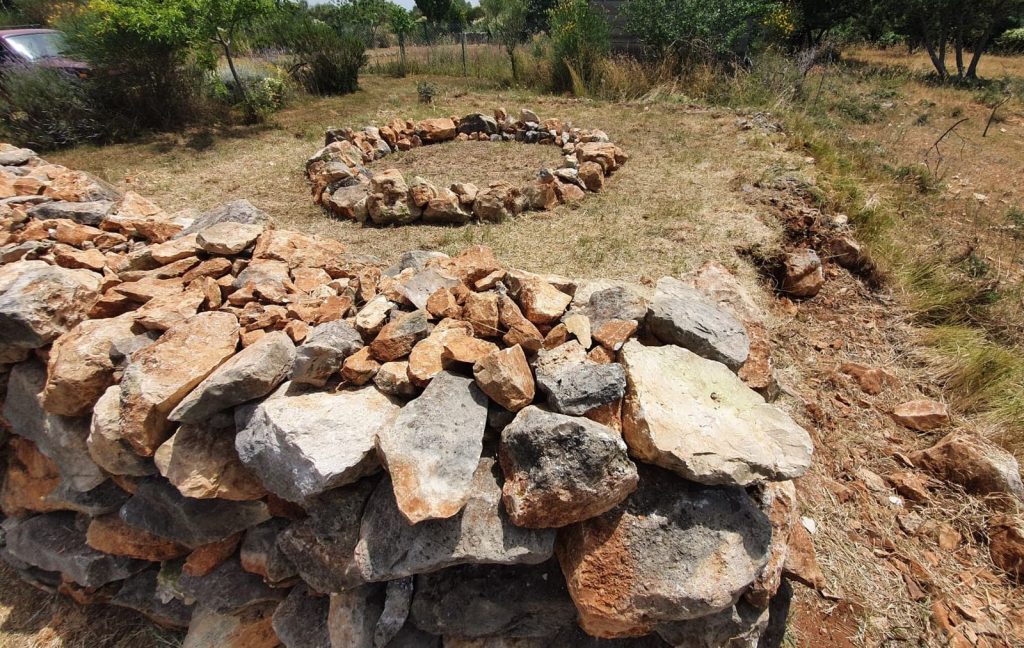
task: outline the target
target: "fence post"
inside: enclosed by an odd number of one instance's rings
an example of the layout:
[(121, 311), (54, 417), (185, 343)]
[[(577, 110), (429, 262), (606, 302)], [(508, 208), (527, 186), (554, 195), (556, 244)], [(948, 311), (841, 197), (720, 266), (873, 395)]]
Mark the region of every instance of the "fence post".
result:
[(468, 76), (467, 62), (466, 45), (466, 34), (465, 30), (461, 30), (461, 48), (462, 58), (463, 72), (463, 76)]

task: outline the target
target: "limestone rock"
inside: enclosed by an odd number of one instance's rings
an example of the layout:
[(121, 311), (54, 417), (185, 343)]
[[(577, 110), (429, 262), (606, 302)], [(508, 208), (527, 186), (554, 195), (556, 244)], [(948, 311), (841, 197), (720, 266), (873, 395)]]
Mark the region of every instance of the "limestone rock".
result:
[(976, 435), (964, 432), (954, 432), (947, 435), (932, 447), (912, 454), (910, 458), (914, 463), (942, 479), (961, 485), (970, 492), (981, 494), (1008, 494), (1024, 500), (1024, 491), (1018, 462), (1011, 454)]
[(723, 365), (674, 346), (646, 347), (634, 340), (626, 344), (620, 354), (629, 385), (623, 413), (623, 434), (633, 456), (661, 466), (699, 483), (748, 485), (760, 482), (792, 479), (805, 473), (810, 463), (813, 445), (807, 432), (781, 410), (765, 402), (762, 396), (751, 390)]
[(221, 648), (277, 648), (282, 644), (272, 628), (272, 616), (278, 603), (258, 603), (230, 613), (219, 612), (213, 608), (199, 607), (194, 612), (181, 648), (207, 648), (214, 646)]
[(304, 585), (300, 584), (291, 590), (288, 596), (278, 607), (273, 615), (273, 627), (284, 648), (332, 648), (328, 628), (329, 597), (315, 595)]
[(87, 270), (72, 270), (50, 265), (40, 259), (10, 263), (0, 266), (0, 357), (11, 355), (17, 350), (29, 350), (44, 346), (82, 321), (97, 298), (100, 285), (100, 276)]
[(207, 421), (212, 415), (245, 402), (263, 397), (271, 392), (289, 375), (295, 355), (295, 347), (288, 335), (282, 331), (273, 331), (230, 358), (216, 369), (187, 395), (168, 416), (169, 420), (197, 424)]
[(291, 383), (285, 383), (277, 392), (257, 406), (236, 438), (236, 448), (242, 461), (261, 481), (266, 488), (284, 499), (298, 502), (329, 489), (353, 482), (378, 468), (374, 445), (376, 436), (391, 423), (399, 409), (398, 405), (376, 389), (369, 387), (328, 393), (291, 389)]
[(924, 432), (933, 430), (948, 424), (950, 419), (948, 408), (945, 404), (930, 400), (922, 399), (905, 402), (895, 407), (892, 413), (893, 419), (898, 423), (912, 429)]
[(150, 461), (136, 454), (121, 437), (120, 406), (120, 385), (112, 385), (104, 392), (95, 405), (86, 443), (88, 453), (94, 463), (107, 472), (114, 475), (143, 476), (152, 474), (157, 471)]
[(479, 360), (493, 352), (497, 352), (499, 348), (494, 343), (466, 335), (450, 337), (444, 341), (444, 350), (442, 354), (443, 365), (449, 366), (455, 364), (466, 364), (473, 365)]
[(410, 523), (415, 524), (424, 520), (451, 517), (459, 512), (471, 496), (470, 490), (480, 457), (487, 412), (486, 398), (470, 379), (448, 372), (442, 372), (435, 377), (420, 396), (403, 407), (392, 424), (380, 431), (377, 446), (382, 460), (391, 476), (398, 508)]
[(287, 556), (278, 546), (278, 538), (291, 522), (284, 518), (275, 517), (247, 530), (241, 544), (240, 553), (240, 564), (245, 571), (259, 575), (268, 584), (275, 586), (297, 575), (296, 569)]
[(456, 135), (456, 126), (454, 121), (449, 118), (433, 118), (420, 121), (417, 125), (417, 133), (422, 140), (424, 144), (432, 144), (454, 139)]
[(566, 528), (560, 532), (557, 553), (571, 595), (580, 614), (580, 625), (591, 635), (608, 638), (645, 635), (662, 623), (699, 618), (731, 607), (766, 563), (771, 531), (770, 524), (742, 489), (733, 487), (708, 487), (695, 485), (656, 467), (640, 466), (640, 488), (622, 504), (603, 515)]
[(563, 577), (555, 561), (548, 561), (542, 564), (527, 566), (465, 565), (417, 576), (411, 613), (412, 622), (427, 633), (470, 638), (495, 637), (521, 638), (550, 637), (569, 625), (575, 625), (576, 610), (568, 594)]
[(220, 612), (228, 613), (243, 609), (254, 604), (270, 602), (276, 603), (284, 598), (287, 592), (268, 586), (260, 576), (244, 570), (238, 557), (232, 557), (222, 563), (210, 573), (203, 576), (192, 576), (183, 572), (177, 580), (176, 586), (187, 602), (195, 601), (198, 609), (214, 609)]
[(703, 357), (723, 363), (731, 369), (736, 370), (747, 360), (750, 348), (748, 336), (742, 324), (734, 317), (721, 309), (696, 290), (671, 277), (664, 277), (657, 282), (657, 290), (647, 318), (647, 324), (651, 332), (662, 342), (679, 345)]
[(409, 398), (416, 395), (417, 389), (410, 379), (409, 373), (410, 362), (402, 361), (400, 362), (387, 362), (382, 364), (373, 379), (375, 385), (382, 393), (401, 398)]
[(342, 320), (335, 320), (315, 327), (301, 346), (296, 349), (291, 379), (293, 382), (323, 386), (331, 375), (340, 370), (344, 360), (363, 347), (363, 342), (358, 332), (350, 323)]
[(342, 378), (348, 383), (355, 386), (363, 385), (370, 381), (376, 374), (380, 367), (379, 363), (370, 356), (370, 347), (364, 347), (346, 358), (342, 365), (341, 374)]
[(383, 610), (374, 630), (374, 645), (391, 645), (391, 640), (398, 635), (408, 619), (412, 600), (414, 580), (412, 576), (404, 578), (388, 581), (385, 588), (385, 602)]
[(121, 382), (121, 398), (122, 436), (140, 455), (151, 456), (166, 438), (171, 427), (167, 419), (172, 410), (204, 379), (233, 354), (238, 343), (238, 322), (233, 314), (215, 311), (201, 313), (170, 329), (156, 342), (134, 355), (125, 370)]
[(242, 463), (235, 449), (235, 434), (233, 428), (223, 429), (187, 424), (181, 426), (171, 437), (160, 446), (154, 456), (154, 462), (161, 475), (168, 479), (184, 496), (199, 499), (217, 498), (235, 501), (255, 500), (265, 496), (266, 492), (258, 480)]
[(255, 207), (247, 200), (242, 199), (222, 204), (198, 216), (190, 226), (181, 231), (178, 237), (182, 237), (201, 232), (215, 225), (223, 223), (229, 223), (244, 226), (257, 225), (265, 227), (271, 225), (271, 217), (265, 212)]
[(14, 433), (33, 442), (41, 452), (52, 460), (59, 469), (61, 477), (70, 485), (80, 491), (87, 491), (104, 482), (107, 478), (92, 460), (87, 450), (86, 439), (89, 433), (89, 422), (87, 418), (74, 418), (50, 414), (44, 411), (41, 404), (41, 395), (46, 379), (46, 368), (35, 360), (13, 366), (7, 384), (7, 394), (3, 404), (3, 417)]
[(557, 412), (570, 415), (581, 415), (596, 408), (621, 399), (626, 390), (626, 378), (622, 365), (615, 363), (597, 364), (587, 363), (570, 363), (557, 367), (552, 371), (540, 367), (537, 372), (537, 385), (545, 396), (549, 405)]
[(192, 548), (225, 539), (233, 534), (269, 519), (270, 515), (265, 503), (259, 501), (233, 502), (219, 499), (205, 500), (184, 497), (174, 486), (159, 478), (146, 478), (138, 481), (134, 495), (121, 507), (120, 515), (122, 520), (149, 533), (169, 539)]
[(1020, 517), (1002, 516), (992, 520), (989, 525), (988, 532), (990, 556), (995, 565), (1019, 581), (1024, 583), (1024, 521)]
[(593, 330), (597, 330), (608, 320), (643, 321), (648, 311), (648, 301), (635, 290), (623, 285), (609, 285), (603, 282), (591, 282), (578, 289), (573, 299), (578, 306), (579, 311), (589, 319)]
[(111, 605), (135, 610), (162, 627), (176, 629), (184, 629), (188, 627), (192, 614), (192, 608), (177, 599), (172, 598), (165, 602), (157, 595), (157, 579), (160, 569), (152, 568), (140, 572), (126, 579), (110, 602)]
[(383, 480), (372, 495), (362, 518), (359, 542), (356, 547), (355, 560), (364, 578), (369, 581), (390, 580), (466, 563), (535, 564), (545, 561), (553, 554), (554, 531), (524, 529), (517, 527), (510, 522), (501, 505), (501, 489), (497, 465), (492, 459), (481, 459), (469, 488), (470, 498), (461, 511), (451, 518), (427, 520), (414, 525), (408, 523), (395, 501), (390, 480)]
[(558, 321), (562, 316), (572, 300), (571, 296), (559, 290), (544, 280), (532, 276), (518, 281), (516, 286), (517, 300), (526, 318), (534, 324), (546, 324)]
[(373, 491), (376, 481), (364, 478), (354, 484), (330, 490), (308, 501), (306, 506), (310, 517), (295, 522), (279, 536), (278, 545), (296, 568), (300, 576), (312, 589), (321, 593), (336, 592), (356, 587), (364, 582), (354, 561), (355, 548), (359, 538), (359, 523), (367, 501)]
[(417, 342), (427, 336), (429, 329), (426, 311), (419, 310), (409, 313), (404, 313), (383, 327), (369, 346), (373, 358), (382, 362), (397, 360), (407, 356)]
[(659, 625), (656, 632), (674, 648), (716, 648), (720, 647), (739, 648), (758, 648), (759, 642), (769, 623), (769, 612), (752, 606), (741, 601), (736, 606), (702, 618)]
[(108, 554), (156, 562), (175, 559), (189, 553), (187, 548), (173, 541), (152, 534), (128, 524), (121, 520), (117, 514), (95, 517), (89, 522), (86, 534), (86, 541), (89, 546), (98, 551)]
[(399, 286), (399, 291), (416, 309), (426, 309), (429, 297), (442, 288), (451, 288), (459, 284), (458, 280), (443, 275), (433, 268), (427, 268), (418, 272)]
[(396, 305), (388, 299), (386, 295), (378, 294), (369, 300), (355, 316), (355, 326), (360, 333), (368, 337), (375, 336), (385, 324), (389, 313)]
[(10, 518), (2, 524), (6, 551), (22, 562), (42, 570), (61, 573), (65, 578), (85, 587), (99, 587), (111, 582), (124, 579), (146, 566), (145, 562), (124, 557), (108, 555), (89, 547), (86, 541), (85, 527), (73, 513), (57, 512), (44, 514), (24, 519)]
[(221, 255), (233, 255), (238, 254), (253, 245), (265, 228), (265, 224), (247, 224), (222, 221), (198, 231), (196, 241), (199, 247), (207, 253)]
[(502, 432), (499, 454), (505, 478), (503, 501), (510, 518), (518, 526), (533, 528), (561, 527), (603, 514), (620, 503), (636, 489), (638, 480), (636, 467), (628, 457), (626, 445), (615, 431), (592, 421), (545, 411), (532, 406), (521, 411)]
[(349, 590), (331, 594), (328, 615), (328, 630), (332, 648), (375, 648), (374, 637), (376, 626), (384, 607), (385, 588), (378, 584), (371, 584)]
[(509, 411), (518, 411), (532, 403), (535, 396), (535, 385), (533, 375), (521, 346), (517, 344), (508, 348), (492, 352), (476, 362), (473, 371), (476, 383), (487, 396)]
[(498, 297), (494, 292), (481, 293), (469, 292), (465, 296), (461, 318), (471, 324), (476, 335), (482, 338), (494, 337), (500, 334), (499, 321)]
[(806, 248), (791, 252), (786, 254), (783, 260), (783, 272), (782, 291), (794, 297), (803, 298), (809, 298), (815, 296), (820, 290), (824, 282), (824, 278), (821, 261), (816, 252)]

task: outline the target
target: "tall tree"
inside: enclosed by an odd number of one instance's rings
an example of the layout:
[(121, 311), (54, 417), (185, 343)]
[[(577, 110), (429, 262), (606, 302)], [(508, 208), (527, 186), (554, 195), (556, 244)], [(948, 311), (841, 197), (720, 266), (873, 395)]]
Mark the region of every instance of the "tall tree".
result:
[(514, 81), (518, 81), (518, 71), (516, 66), (515, 51), (516, 47), (527, 39), (529, 34), (527, 27), (528, 6), (526, 0), (481, 0), (481, 6), (485, 14), (487, 27), (493, 37), (503, 45), (510, 59)]
[(424, 17), (431, 23), (446, 22), (449, 18), (452, 6), (452, 0), (415, 0), (416, 6)]

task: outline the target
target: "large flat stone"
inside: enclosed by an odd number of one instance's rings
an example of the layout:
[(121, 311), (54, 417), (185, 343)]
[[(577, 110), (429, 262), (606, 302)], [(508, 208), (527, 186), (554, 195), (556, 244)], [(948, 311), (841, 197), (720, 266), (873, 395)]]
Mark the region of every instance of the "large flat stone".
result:
[(173, 540), (192, 548), (224, 539), (270, 518), (270, 514), (266, 504), (260, 501), (238, 502), (217, 499), (205, 500), (184, 497), (177, 489), (162, 478), (144, 478), (137, 483), (136, 491), (120, 510), (120, 516), (125, 522), (159, 536)]
[(585, 418), (572, 417), (545, 411), (531, 405), (520, 412), (502, 432), (499, 454), (505, 478), (503, 497), (505, 508), (514, 523), (522, 527), (541, 528), (561, 527), (602, 514), (620, 503), (636, 488), (638, 479), (635, 464), (628, 458), (626, 445), (614, 430)]
[(100, 276), (88, 270), (73, 270), (50, 265), (40, 260), (16, 262), (0, 266), (0, 358), (11, 356), (18, 350), (29, 350), (44, 346), (82, 321), (98, 296)]
[(664, 277), (658, 281), (656, 292), (647, 317), (647, 327), (660, 341), (684, 347), (703, 357), (723, 363), (734, 371), (740, 368), (749, 355), (750, 343), (743, 324), (729, 313), (719, 307), (699, 291), (672, 277)]
[(400, 407), (387, 396), (372, 387), (343, 390), (331, 393), (307, 390), (288, 382), (275, 393), (256, 407), (236, 437), (236, 448), (241, 459), (268, 489), (284, 499), (299, 502), (332, 488), (351, 483), (376, 470), (378, 466), (374, 445), (377, 434), (390, 424)]
[(253, 206), (248, 200), (243, 199), (225, 203), (199, 215), (190, 226), (181, 231), (175, 238), (181, 238), (192, 234), (196, 234), (214, 225), (221, 223), (234, 223), (246, 225), (258, 225), (267, 226), (271, 225), (271, 217), (265, 212)]
[(160, 446), (154, 456), (154, 462), (161, 475), (166, 478), (186, 497), (201, 499), (217, 498), (236, 501), (257, 500), (268, 494), (256, 476), (241, 463), (234, 445), (235, 431), (233, 427), (217, 428), (212, 426), (182, 425), (171, 437)]
[(303, 344), (296, 349), (291, 380), (297, 383), (310, 384), (316, 386), (323, 386), (331, 376), (339, 371), (345, 359), (363, 347), (363, 342), (359, 333), (350, 323), (343, 320), (335, 320), (315, 327), (307, 337)]
[(188, 394), (168, 416), (169, 420), (191, 423), (203, 423), (212, 415), (245, 402), (266, 396), (285, 380), (291, 370), (295, 352), (294, 343), (284, 331), (274, 331), (264, 336), (229, 359), (217, 368)]
[(408, 523), (395, 502), (390, 480), (383, 480), (375, 490), (368, 503), (361, 522), (360, 539), (355, 551), (356, 563), (367, 581), (381, 581), (434, 571), (455, 565), (473, 563), (512, 564), (538, 564), (553, 555), (554, 531), (523, 529), (511, 524), (501, 504), (500, 472), (493, 459), (481, 459), (470, 486), (470, 499), (458, 514), (450, 518), (426, 520), (414, 525)]
[(38, 220), (59, 219), (68, 219), (81, 224), (92, 226), (98, 226), (110, 211), (114, 203), (109, 200), (98, 200), (81, 202), (55, 201), (47, 202), (31, 207), (28, 211), (29, 216)]
[(634, 340), (623, 347), (619, 357), (626, 369), (629, 387), (623, 410), (623, 434), (632, 454), (641, 460), (668, 468), (691, 480), (707, 484), (730, 484), (747, 485), (760, 482), (789, 480), (802, 475), (810, 465), (813, 445), (807, 432), (780, 409), (765, 402), (763, 397), (746, 386), (723, 364), (702, 358), (686, 349), (674, 346), (648, 347)]
[(741, 487), (709, 487), (692, 484), (667, 471), (655, 467), (640, 466), (640, 487), (627, 501), (603, 515), (566, 528), (560, 532), (557, 553), (571, 595), (580, 613), (580, 625), (591, 635), (607, 638), (647, 635), (660, 623), (698, 618), (730, 608), (767, 563), (772, 525)]
[(157, 341), (133, 355), (124, 372), (121, 382), (121, 402), (122, 436), (139, 455), (151, 456), (170, 433), (172, 426), (167, 417), (184, 398), (215, 369), (234, 354), (238, 341), (238, 322), (235, 316), (227, 312), (213, 311), (198, 314), (169, 329)]

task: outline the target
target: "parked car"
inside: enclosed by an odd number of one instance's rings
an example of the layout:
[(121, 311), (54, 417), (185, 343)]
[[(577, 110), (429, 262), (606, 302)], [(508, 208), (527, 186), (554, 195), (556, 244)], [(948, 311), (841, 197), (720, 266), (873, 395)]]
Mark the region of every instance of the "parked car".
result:
[(63, 70), (82, 78), (88, 76), (88, 67), (85, 63), (68, 58), (64, 55), (66, 51), (66, 44), (63, 32), (50, 29), (36, 28), (32, 29), (0, 29), (0, 74), (3, 70), (18, 67), (31, 67), (35, 66)]

